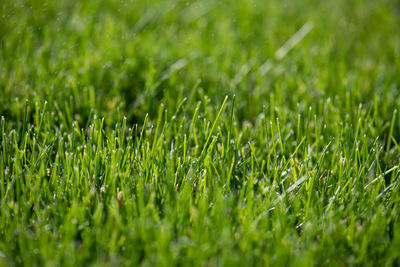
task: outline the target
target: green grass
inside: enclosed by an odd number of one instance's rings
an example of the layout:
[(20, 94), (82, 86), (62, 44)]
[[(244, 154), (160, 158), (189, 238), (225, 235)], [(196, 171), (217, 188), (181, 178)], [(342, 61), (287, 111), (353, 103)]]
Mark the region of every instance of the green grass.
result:
[(400, 262), (400, 113), (400, 7), (398, 1), (353, 0), (321, 1), (302, 0), (290, 1), (211, 0), (189, 1), (98, 1), (2, 0), (0, 8), (0, 266), (55, 266), (120, 265), (169, 266), (350, 266), (398, 266)]

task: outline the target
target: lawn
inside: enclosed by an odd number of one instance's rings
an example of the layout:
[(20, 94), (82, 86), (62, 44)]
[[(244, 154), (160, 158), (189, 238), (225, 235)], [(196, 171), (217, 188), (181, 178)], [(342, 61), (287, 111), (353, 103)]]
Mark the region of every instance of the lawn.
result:
[(223, 0), (173, 1), (155, 0), (120, 1), (108, 0), (73, 1), (69, 0), (2, 0), (0, 9), (0, 266), (376, 266), (400, 266), (400, 87), (400, 3), (395, 0), (326, 0)]

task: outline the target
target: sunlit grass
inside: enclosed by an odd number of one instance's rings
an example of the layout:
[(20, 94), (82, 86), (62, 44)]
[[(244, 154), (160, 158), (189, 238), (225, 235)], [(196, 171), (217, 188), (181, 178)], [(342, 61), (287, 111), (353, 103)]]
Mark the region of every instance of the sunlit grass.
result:
[(0, 265), (155, 265), (230, 266), (333, 265), (392, 266), (400, 263), (400, 144), (399, 86), (400, 82), (400, 6), (394, 1), (137, 1), (18, 1), (3, 1), (0, 9)]

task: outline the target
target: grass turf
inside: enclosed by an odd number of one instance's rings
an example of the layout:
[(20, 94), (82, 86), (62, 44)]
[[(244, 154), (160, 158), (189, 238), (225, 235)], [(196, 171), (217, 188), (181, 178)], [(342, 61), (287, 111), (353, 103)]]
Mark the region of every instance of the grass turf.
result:
[(395, 110), (400, 105), (400, 7), (398, 1), (310, 1), (246, 1), (154, 1), (64, 1), (4, 0), (0, 10), (0, 265), (70, 266), (75, 265), (177, 265), (186, 266), (285, 265), (376, 266), (400, 264), (400, 161), (400, 113)]

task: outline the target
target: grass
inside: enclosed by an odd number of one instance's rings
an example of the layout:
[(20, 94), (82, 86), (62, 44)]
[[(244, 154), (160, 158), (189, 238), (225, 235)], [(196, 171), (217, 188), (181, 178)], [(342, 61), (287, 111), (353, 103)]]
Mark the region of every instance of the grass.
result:
[(4, 0), (0, 10), (0, 265), (9, 266), (137, 265), (252, 266), (312, 265), (321, 266), (396, 266), (400, 264), (400, 114), (397, 110), (400, 104), (400, 7), (398, 1), (316, 1), (306, 0), (284, 1), (213, 1), (209, 0), (191, 1), (66, 1)]

